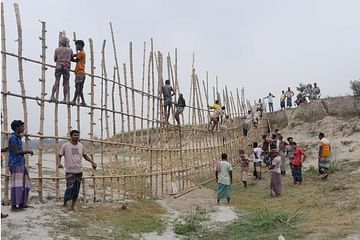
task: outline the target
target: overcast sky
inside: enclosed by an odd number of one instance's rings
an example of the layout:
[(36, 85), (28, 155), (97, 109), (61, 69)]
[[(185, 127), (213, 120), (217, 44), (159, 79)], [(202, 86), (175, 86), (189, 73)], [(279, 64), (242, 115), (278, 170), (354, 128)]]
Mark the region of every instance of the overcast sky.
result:
[[(174, 48), (178, 49), (180, 87), (182, 92), (188, 94), (191, 71), (192, 53), (196, 56), (195, 65), (200, 80), (204, 79), (208, 70), (210, 86), (215, 84), (215, 75), (219, 78), (220, 87), (226, 85), (231, 89), (244, 87), (247, 98), (252, 100), (266, 96), (270, 91), (278, 98), (281, 91), (289, 86), (295, 88), (301, 82), (310, 83), (317, 82), (321, 89), (323, 96), (333, 96), (351, 94), (348, 81), (360, 78), (360, 0), (303, 0), (299, 1), (273, 0), (215, 0), (183, 0), (179, 1), (163, 0), (115, 0), (111, 1), (67, 0), (58, 1), (50, 0), (19, 0), (23, 28), (24, 46), (24, 56), (38, 59), (41, 52), (41, 43), (38, 38), (41, 33), (41, 26), (38, 20), (47, 21), (48, 62), (52, 63), (53, 51), (57, 44), (58, 32), (64, 30), (71, 36), (74, 31), (79, 39), (93, 38), (96, 52), (99, 56), (103, 39), (108, 41), (107, 52), (112, 53), (109, 22), (113, 22), (120, 63), (128, 61), (128, 42), (133, 41), (135, 64), (135, 84), (140, 87), (143, 42), (154, 38), (155, 49), (167, 54), (169, 51), (173, 56)], [(13, 9), (13, 1), (4, 1), (5, 5), (7, 47), (10, 52), (17, 52), (15, 17)], [(9, 59), (8, 68), (17, 71), (17, 65)], [(40, 75), (38, 66), (35, 76), (28, 76), (36, 81)], [(96, 59), (97, 71), (100, 71), (100, 56)], [(52, 83), (50, 79), (46, 89), (49, 93)], [(25, 73), (31, 75), (30, 65)], [(31, 83), (27, 85), (31, 94)], [(37, 87), (33, 94), (39, 94)]]

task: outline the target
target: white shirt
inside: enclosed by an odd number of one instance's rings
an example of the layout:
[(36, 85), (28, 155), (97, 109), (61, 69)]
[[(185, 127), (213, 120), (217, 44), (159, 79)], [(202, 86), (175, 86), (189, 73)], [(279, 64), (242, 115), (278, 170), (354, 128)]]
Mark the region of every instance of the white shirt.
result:
[(272, 169), (271, 170), (272, 172), (281, 173), (280, 164), (281, 166), (281, 158), (281, 157), (279, 156), (275, 157), (272, 161), (272, 165), (276, 166)]
[(230, 163), (227, 161), (222, 160), (219, 165), (220, 171), (218, 174), (218, 183), (220, 183), (226, 185), (230, 185), (230, 178), (229, 171), (232, 171), (232, 167)]
[(254, 147), (254, 152), (253, 156), (254, 156), (253, 160), (254, 164), (256, 162), (262, 162), (261, 155), (263, 151), (261, 148), (257, 147), (255, 149)]
[(268, 97), (268, 103), (273, 103), (273, 97), (274, 96), (270, 95)]

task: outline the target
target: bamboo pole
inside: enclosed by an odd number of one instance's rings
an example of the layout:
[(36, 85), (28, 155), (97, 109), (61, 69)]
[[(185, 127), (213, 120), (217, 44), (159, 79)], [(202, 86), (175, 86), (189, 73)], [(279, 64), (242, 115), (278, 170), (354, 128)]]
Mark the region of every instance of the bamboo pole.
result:
[[(112, 99), (112, 112), (113, 128), (113, 135), (117, 134), (116, 133), (116, 123), (115, 106), (115, 81), (114, 82), (113, 80), (112, 89), (112, 95), (111, 93)], [(116, 67), (114, 67), (113, 74), (113, 79), (115, 80), (116, 76)]]
[(107, 138), (110, 138), (109, 124), (108, 107), (108, 83), (107, 76), (106, 63), (105, 58), (106, 60), (105, 53), (106, 40), (103, 41), (102, 52), (102, 67), (104, 86), (104, 100), (101, 106), (103, 108), (105, 116), (105, 130)]
[[(94, 108), (93, 108), (95, 104), (94, 89), (95, 85), (94, 81), (94, 77), (92, 77), (91, 80), (91, 93), (90, 91), (91, 99), (90, 103), (91, 109), (90, 107), (89, 121), (90, 127), (89, 137), (92, 141), (94, 139), (94, 124), (95, 126), (94, 117)], [(95, 68), (94, 63), (94, 59), (93, 40), (89, 37), (90, 55), (91, 73), (93, 76)], [(96, 202), (96, 185), (95, 178), (93, 178), (93, 201)], [(93, 160), (94, 150), (94, 145), (91, 141), (90, 146), (90, 155)], [(92, 171), (92, 177), (95, 173), (94, 168)]]
[[(25, 129), (24, 133), (25, 137), (27, 135), (28, 129), (28, 115), (26, 98), (23, 97), (26, 96), (24, 80), (23, 71), (23, 62), (21, 58), (18, 58), (18, 67), (19, 79), (20, 87), (22, 98), (23, 111), (24, 125)], [(20, 13), (19, 6), (17, 3), (14, 3), (14, 7), (16, 18), (17, 29), (18, 37), (17, 41), (18, 43), (18, 56), (22, 56), (23, 47), (22, 44), (22, 29)], [(26, 137), (25, 140), (25, 149), (29, 149), (29, 139)], [(29, 159), (28, 155), (25, 155), (25, 165), (29, 167)]]
[(202, 109), (204, 109), (202, 98), (200, 85), (199, 82), (197, 75), (196, 76), (196, 81), (198, 93), (199, 103), (201, 104), (197, 107), (199, 107), (198, 112), (199, 110), (199, 118), (200, 116), (202, 120), (201, 122), (205, 124), (205, 114)]
[[(125, 92), (125, 104), (127, 116), (127, 125), (128, 133), (127, 132), (128, 139), (131, 131), (130, 126), (129, 106), (128, 94), (128, 90), (126, 87)], [(125, 86), (127, 86), (127, 76), (126, 65), (127, 64), (123, 63), (124, 82)]]
[[(81, 130), (80, 131), (81, 127), (81, 115), (79, 102), (80, 100), (81, 99), (77, 98), (77, 103), (78, 103), (76, 107), (77, 114), (77, 118), (76, 120), (77, 124), (77, 128), (80, 132)], [(76, 34), (77, 33), (73, 32), (73, 40), (75, 44), (77, 37), (76, 39)]]
[[(45, 67), (46, 59), (46, 23), (42, 21), (41, 20), (42, 30), (42, 34), (40, 38), (42, 42), (42, 48), (41, 59), (43, 63), (42, 67), (41, 68), (41, 77), (39, 80), (41, 83), (41, 91), (40, 112), (40, 120), (39, 135), (44, 135), (44, 128), (45, 112), (44, 114), (45, 106), (45, 101), (44, 101), (46, 93), (45, 94), (46, 70), (46, 65)], [(40, 137), (39, 141), (38, 156), (38, 175), (39, 179), (38, 184), (38, 189), (39, 199), (42, 203), (43, 199), (43, 183), (42, 178), (43, 174), (42, 170), (43, 147), (44, 141), (43, 137)]]
[[(117, 77), (117, 78), (119, 85), (118, 84), (119, 88), (120, 108), (121, 113), (122, 112), (124, 111), (123, 106), (122, 90), (121, 85), (120, 76), (120, 72), (117, 55), (116, 47), (115, 43), (115, 39), (113, 31), (112, 23), (110, 21), (110, 28), (111, 32), (113, 49), (115, 62)], [(124, 116), (125, 115), (121, 114), (121, 120), (122, 140), (124, 137)]]
[[(106, 80), (102, 79), (101, 84), (101, 107), (106, 109), (107, 107), (106, 98), (107, 100), (107, 84)], [(102, 76), (106, 78), (105, 59), (105, 48), (106, 40), (103, 41), (103, 42), (101, 54), (102, 55), (101, 64), (101, 68)], [(104, 139), (104, 116), (106, 121), (107, 119), (107, 112), (104, 112), (104, 109), (101, 110), (100, 125), (101, 129), (100, 136), (101, 139)], [(101, 167), (102, 175), (104, 175), (104, 145), (105, 144), (101, 143), (101, 160), (100, 158), (101, 163)], [(104, 178), (102, 182), (103, 186), (103, 201), (105, 201), (105, 180)], [(108, 123), (106, 127), (106, 128), (108, 132)], [(107, 135), (108, 139), (109, 137), (109, 132)], [(111, 161), (111, 157), (109, 153), (109, 157)]]
[[(134, 72), (133, 59), (132, 42), (130, 42), (129, 50), (130, 66), (130, 75), (131, 85), (132, 103), (132, 115), (136, 116), (135, 101), (134, 83)], [(133, 119), (133, 142), (136, 142), (136, 120), (133, 116), (132, 121)]]
[[(7, 55), (2, 52), (6, 52), (5, 21), (4, 10), (4, 4), (5, 3), (1, 2), (1, 38), (2, 60), (2, 90), (3, 92), (7, 92), (7, 60), (6, 56)], [(2, 131), (8, 131), (8, 105), (7, 107), (8, 101), (7, 96), (6, 94), (2, 94), (2, 116), (1, 121)], [(9, 177), (7, 176), (4, 181), (4, 195), (3, 202), (4, 200), (4, 205), (9, 205)], [(1, 136), (1, 147), (2, 149), (6, 147), (8, 147), (8, 134), (2, 133)], [(7, 157), (5, 153), (5, 160), (4, 171), (5, 175), (9, 175), (9, 171)]]
[[(143, 56), (142, 73), (142, 78), (141, 91), (144, 92), (145, 84), (145, 70), (146, 52), (146, 42), (144, 42)], [(143, 118), (144, 114), (144, 94), (141, 94), (141, 118)], [(140, 126), (141, 132), (141, 141), (143, 138), (143, 130), (144, 126), (143, 119), (141, 121), (141, 128)]]

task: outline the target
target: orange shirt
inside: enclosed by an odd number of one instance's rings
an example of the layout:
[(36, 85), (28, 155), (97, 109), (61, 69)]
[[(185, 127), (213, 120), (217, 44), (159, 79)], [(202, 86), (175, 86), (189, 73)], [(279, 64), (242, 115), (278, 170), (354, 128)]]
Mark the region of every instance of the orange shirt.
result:
[(330, 141), (328, 139), (324, 138), (323, 137), (320, 141), (321, 152), (320, 153), (320, 157), (329, 157), (331, 153), (330, 145)]
[(85, 73), (85, 63), (86, 55), (84, 50), (79, 51), (76, 55), (76, 59), (77, 57), (78, 61), (76, 64), (75, 70), (75, 74), (84, 75)]

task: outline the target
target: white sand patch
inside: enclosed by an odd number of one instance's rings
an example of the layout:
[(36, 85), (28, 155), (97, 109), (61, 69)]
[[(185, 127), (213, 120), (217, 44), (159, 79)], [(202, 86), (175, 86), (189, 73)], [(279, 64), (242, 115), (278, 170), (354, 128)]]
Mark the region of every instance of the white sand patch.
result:
[[(4, 239), (17, 239), (38, 240), (57, 239), (51, 236), (51, 231), (54, 227), (55, 222), (53, 221), (52, 216), (48, 214), (48, 209), (53, 209), (52, 213), (59, 214), (62, 212), (58, 213), (54, 208), (54, 206), (37, 205), (33, 205), (33, 207), (21, 211), (11, 212), (9, 206), (3, 206), (1, 211), (9, 214), (9, 216), (1, 221), (1, 237)], [(55, 207), (56, 209), (59, 207)]]
[(209, 217), (211, 222), (227, 222), (229, 223), (237, 219), (237, 215), (232, 206), (215, 206), (214, 208), (215, 212), (211, 212), (209, 213)]

